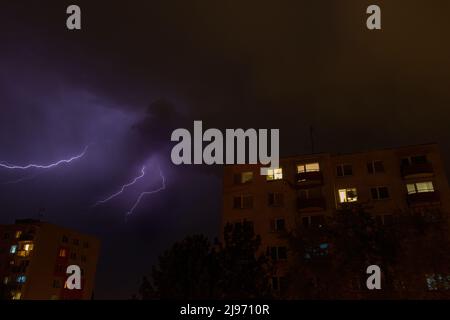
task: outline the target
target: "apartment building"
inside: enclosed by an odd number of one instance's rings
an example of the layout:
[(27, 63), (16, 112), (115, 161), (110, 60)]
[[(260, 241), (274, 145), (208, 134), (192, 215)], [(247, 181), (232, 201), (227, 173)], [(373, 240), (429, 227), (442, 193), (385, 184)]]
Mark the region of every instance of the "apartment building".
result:
[[(94, 237), (87, 235), (59, 226), (37, 220), (26, 219), (17, 221), (14, 225), (0, 225), (0, 280), (12, 299), (39, 300), (77, 299), (82, 300), (91, 299), (93, 292), (96, 268), (100, 244), (99, 240)], [(78, 265), (81, 270), (81, 289), (69, 290), (66, 285), (67, 276), (66, 271), (68, 265)]]
[(289, 255), (289, 251), (285, 240), (279, 236), (280, 232), (288, 230), (299, 224), (308, 227), (322, 224), (326, 216), (334, 214), (341, 205), (347, 203), (363, 204), (381, 223), (390, 223), (393, 213), (429, 210), (440, 210), (450, 214), (450, 191), (439, 149), (436, 143), (347, 154), (313, 154), (284, 158), (280, 160), (280, 167), (270, 171), (268, 176), (260, 176), (259, 165), (231, 165), (225, 167), (223, 193), (223, 209), (222, 224), (246, 222), (252, 224), (255, 233), (260, 235), (262, 240), (262, 250), (266, 250), (277, 264), (277, 274), (273, 279), (274, 289), (279, 288)]

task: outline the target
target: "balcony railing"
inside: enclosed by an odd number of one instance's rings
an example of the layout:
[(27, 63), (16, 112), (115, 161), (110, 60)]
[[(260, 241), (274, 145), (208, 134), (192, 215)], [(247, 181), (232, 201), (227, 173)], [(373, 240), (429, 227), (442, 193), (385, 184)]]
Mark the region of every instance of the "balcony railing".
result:
[(440, 195), (438, 191), (432, 191), (428, 192), (423, 192), (408, 194), (407, 196), (407, 200), (409, 205), (413, 205), (431, 203), (435, 203), (440, 202)]
[(316, 185), (322, 185), (323, 183), (323, 175), (321, 171), (308, 171), (310, 172), (305, 172), (297, 173), (296, 178), (297, 186), (302, 187), (308, 187)]
[(325, 199), (321, 197), (319, 198), (309, 198), (311, 199), (299, 198), (297, 200), (297, 208), (301, 210), (308, 209), (316, 209), (325, 210), (326, 206)]
[(431, 163), (420, 163), (418, 164), (414, 164), (404, 165), (401, 167), (402, 177), (407, 178), (405, 177), (410, 177), (415, 176), (413, 177), (424, 176), (428, 176), (434, 173)]
[(34, 239), (34, 234), (28, 233), (24, 234), (22, 234), (19, 238), (18, 240), (21, 241), (30, 241)]

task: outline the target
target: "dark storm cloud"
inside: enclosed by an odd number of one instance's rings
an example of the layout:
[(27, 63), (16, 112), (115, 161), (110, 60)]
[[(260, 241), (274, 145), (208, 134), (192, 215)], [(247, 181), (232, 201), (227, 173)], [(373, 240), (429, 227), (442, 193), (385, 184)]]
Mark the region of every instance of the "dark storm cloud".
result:
[[(0, 222), (10, 222), (13, 218), (32, 215), (41, 207), (47, 207), (46, 219), (97, 234), (103, 242), (98, 279), (98, 297), (126, 297), (136, 289), (139, 278), (168, 244), (194, 231), (216, 235), (220, 211), (220, 179), (208, 170), (172, 166), (169, 159), (171, 130), (178, 127), (191, 128), (193, 120), (204, 120), (204, 128), (281, 128), (281, 154), (309, 152), (309, 127), (314, 126), (316, 151), (349, 151), (431, 141), (441, 142), (448, 163), (450, 158), (448, 118), (450, 76), (449, 1), (376, 1), (382, 8), (382, 31), (370, 32), (365, 27), (365, 8), (374, 1), (196, 1), (134, 1), (129, 3), (112, 1), (76, 1), (82, 8), (83, 30), (69, 33), (65, 27), (67, 1), (3, 2), (0, 8), (0, 160), (25, 163), (31, 160), (45, 162), (76, 153), (90, 143), (86, 158), (73, 165), (46, 172), (20, 184), (0, 185), (0, 199), (5, 210)], [(123, 215), (141, 189), (158, 187), (158, 175), (151, 166), (148, 179), (115, 202), (92, 210), (90, 205), (136, 175), (143, 163), (160, 164), (167, 176), (168, 190), (145, 201), (139, 211), (125, 224)], [(10, 181), (23, 176), (0, 170), (1, 181)]]

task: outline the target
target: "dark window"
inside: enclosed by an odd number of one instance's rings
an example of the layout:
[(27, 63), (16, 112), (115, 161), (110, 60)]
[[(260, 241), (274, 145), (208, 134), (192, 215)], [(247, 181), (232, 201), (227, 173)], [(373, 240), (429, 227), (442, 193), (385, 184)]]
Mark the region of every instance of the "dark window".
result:
[(376, 173), (380, 173), (384, 172), (384, 165), (382, 161), (380, 161), (376, 160), (378, 161), (372, 161), (368, 163), (367, 164), (367, 168), (369, 173), (372, 174)]
[(254, 226), (252, 221), (246, 220), (241, 221), (243, 222), (237, 222), (233, 224), (233, 228), (236, 230), (248, 229), (252, 231), (254, 230)]
[(279, 260), (283, 260), (287, 259), (287, 247), (283, 246), (279, 246), (281, 247), (272, 247), (270, 248), (270, 252), (271, 258), (275, 261)]
[(277, 260), (277, 247), (271, 247), (271, 251), (270, 254), (271, 252), (271, 257), (273, 260)]
[(251, 195), (247, 195), (245, 196), (238, 196), (233, 198), (233, 208), (238, 209), (248, 209), (253, 207), (253, 198)]
[(74, 239), (73, 242), (74, 245), (79, 245), (79, 240), (78, 239)]
[(279, 281), (278, 277), (272, 277), (272, 289), (275, 290), (279, 290)]
[(287, 291), (286, 290), (288, 286), (288, 283), (286, 277), (279, 277), (279, 287), (281, 292)]
[(392, 215), (384, 215), (384, 223), (385, 225), (389, 225), (393, 224), (394, 220), (394, 216)]
[(314, 216), (311, 216), (311, 223), (310, 225), (314, 227), (321, 227), (324, 223), (325, 221), (325, 217), (322, 215), (318, 215)]
[(425, 155), (417, 155), (419, 156), (415, 156), (411, 157), (411, 163), (414, 164), (422, 164), (427, 163), (427, 159)]
[(285, 247), (278, 247), (278, 259), (287, 259), (287, 248)]
[(70, 254), (70, 258), (74, 260), (78, 257), (77, 256), (75, 252), (73, 252)]
[(268, 196), (268, 205), (272, 207), (284, 206), (284, 195), (281, 193), (269, 193)]
[(302, 223), (303, 227), (309, 227), (309, 217), (303, 217), (302, 219)]
[(10, 236), (9, 233), (5, 233), (3, 236), (3, 239), (9, 239)]
[(383, 224), (383, 220), (381, 215), (377, 215), (375, 218), (378, 225), (382, 225)]
[(68, 237), (64, 235), (62, 238), (62, 242), (64, 243), (68, 243)]
[(81, 261), (84, 262), (86, 262), (86, 256), (82, 255), (81, 257)]
[(341, 177), (344, 176), (349, 176), (353, 175), (352, 165), (348, 164), (343, 164), (345, 165), (338, 165), (337, 168), (337, 176)]
[(53, 288), (60, 288), (60, 281), (58, 280), (53, 280)]
[(84, 248), (89, 248), (89, 243), (88, 242), (84, 242), (83, 245)]
[(284, 231), (285, 229), (285, 220), (283, 219), (277, 219), (276, 222), (276, 230), (279, 231)]
[(58, 264), (57, 266), (56, 264), (55, 271), (57, 273), (65, 273), (65, 269), (64, 265)]
[(410, 163), (409, 158), (405, 158), (401, 159), (401, 166), (408, 166)]
[(284, 231), (285, 229), (285, 219), (281, 218), (277, 219), (271, 220), (271, 231), (274, 232)]
[(375, 172), (378, 173), (384, 172), (384, 165), (382, 161), (374, 161), (373, 165), (374, 167)]
[(245, 196), (243, 197), (242, 206), (244, 208), (252, 208), (253, 206), (253, 200), (252, 196)]
[(241, 208), (241, 198), (240, 196), (238, 197), (234, 197), (233, 200), (233, 208)]
[(371, 194), (373, 199), (375, 200), (384, 199), (388, 199), (389, 197), (389, 192), (387, 187), (373, 187), (375, 188), (371, 188)]
[(344, 175), (347, 176), (351, 175), (353, 174), (352, 167), (351, 165), (344, 165)]
[(372, 199), (378, 199), (378, 192), (377, 188), (371, 188), (371, 191)]
[(381, 199), (385, 199), (389, 198), (389, 194), (388, 189), (387, 187), (379, 187), (378, 190), (379, 194), (379, 198)]

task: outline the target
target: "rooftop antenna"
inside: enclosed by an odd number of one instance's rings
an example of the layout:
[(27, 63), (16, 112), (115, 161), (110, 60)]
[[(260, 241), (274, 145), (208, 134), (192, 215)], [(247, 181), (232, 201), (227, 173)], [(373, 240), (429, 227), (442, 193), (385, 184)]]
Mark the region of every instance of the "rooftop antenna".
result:
[(309, 129), (310, 137), (311, 149), (311, 153), (314, 154), (314, 141), (313, 128), (311, 125)]

